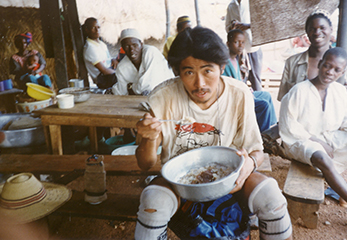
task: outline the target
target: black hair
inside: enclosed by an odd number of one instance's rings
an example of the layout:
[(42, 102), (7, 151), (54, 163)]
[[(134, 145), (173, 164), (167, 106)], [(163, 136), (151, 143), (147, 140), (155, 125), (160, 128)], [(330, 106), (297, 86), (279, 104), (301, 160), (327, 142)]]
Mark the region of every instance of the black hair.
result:
[(237, 34), (243, 34), (244, 36), (244, 32), (242, 30), (238, 29), (232, 29), (234, 30), (230, 30), (227, 35), (227, 41), (228, 41), (230, 42), (233, 37)]
[(178, 34), (171, 46), (168, 55), (168, 62), (171, 67), (179, 74), (179, 68), (182, 61), (183, 60), (190, 56), (197, 59), (203, 60), (207, 62), (212, 62), (217, 64), (220, 66), (225, 65), (228, 61), (229, 57), (229, 53), (227, 48), (220, 37), (213, 31), (207, 28), (201, 27), (196, 27), (192, 29), (188, 28)]
[(83, 38), (85, 41), (87, 37), (87, 33), (86, 29), (91, 25), (91, 23), (97, 22), (97, 19), (93, 17), (88, 17), (90, 18), (87, 18), (82, 26), (81, 25), (82, 29)]
[(324, 60), (328, 55), (332, 55), (343, 59), (346, 61), (347, 64), (347, 53), (343, 48), (339, 47), (334, 47), (336, 48), (331, 48), (327, 50), (324, 54), (322, 59)]
[(329, 17), (325, 15), (322, 13), (315, 13), (317, 14), (312, 14), (306, 19), (305, 28), (306, 34), (307, 32), (307, 30), (310, 23), (315, 19), (320, 18), (325, 19), (328, 23), (330, 27), (332, 27), (332, 23)]

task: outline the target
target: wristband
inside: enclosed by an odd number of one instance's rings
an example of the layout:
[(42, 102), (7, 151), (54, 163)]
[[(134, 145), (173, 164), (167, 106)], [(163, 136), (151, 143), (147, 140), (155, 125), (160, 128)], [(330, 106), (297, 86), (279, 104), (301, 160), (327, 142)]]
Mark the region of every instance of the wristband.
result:
[(256, 171), (258, 167), (257, 161), (255, 157), (251, 155), (248, 156), (253, 160), (254, 164), (254, 170), (253, 168), (252, 173)]

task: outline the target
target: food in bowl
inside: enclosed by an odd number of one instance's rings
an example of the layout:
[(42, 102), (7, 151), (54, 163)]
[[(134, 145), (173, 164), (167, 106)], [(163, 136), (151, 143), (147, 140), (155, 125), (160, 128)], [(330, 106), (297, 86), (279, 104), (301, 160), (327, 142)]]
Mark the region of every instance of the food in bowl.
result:
[(59, 90), (60, 95), (61, 94), (70, 94), (74, 95), (74, 102), (76, 103), (80, 102), (84, 102), (88, 100), (90, 98), (91, 94), (91, 92), (89, 88), (71, 87), (67, 88), (66, 88)]
[(198, 184), (212, 182), (221, 179), (225, 177), (231, 173), (233, 169), (217, 163), (211, 163), (206, 166), (194, 168), (192, 169), (185, 175), (178, 180), (179, 183), (186, 184)]
[[(214, 200), (227, 194), (235, 187), (235, 182), (239, 175), (244, 162), (243, 156), (239, 156), (233, 148), (218, 146), (211, 146), (207, 147), (203, 147), (186, 152), (171, 159), (164, 164), (161, 171), (162, 176), (167, 180), (178, 195), (183, 198), (191, 201), (202, 202)], [(209, 166), (207, 165), (213, 163), (215, 163), (223, 165), (231, 169), (231, 173), (224, 177), (211, 182), (198, 184), (184, 184), (179, 182), (179, 179), (188, 173), (191, 169)]]

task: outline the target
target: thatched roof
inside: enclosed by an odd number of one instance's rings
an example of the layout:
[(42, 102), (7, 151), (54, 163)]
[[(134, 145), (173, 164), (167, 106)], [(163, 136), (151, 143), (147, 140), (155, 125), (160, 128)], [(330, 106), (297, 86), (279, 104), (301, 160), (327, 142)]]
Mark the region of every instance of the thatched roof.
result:
[(332, 14), (335, 11), (339, 4), (339, 0), (309, 0), (311, 1), (303, 0), (274, 0), (270, 1), (266, 0), (250, 0), (251, 21), (252, 25), (253, 43), (255, 45), (259, 45), (265, 43), (272, 42), (298, 36), (305, 34), (304, 24), (307, 18), (315, 9), (322, 9), (326, 10)]

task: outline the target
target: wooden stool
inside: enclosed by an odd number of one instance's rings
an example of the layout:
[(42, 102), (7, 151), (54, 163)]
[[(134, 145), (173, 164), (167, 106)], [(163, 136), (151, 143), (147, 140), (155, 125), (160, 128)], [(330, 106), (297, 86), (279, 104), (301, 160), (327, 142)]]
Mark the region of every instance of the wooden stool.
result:
[(293, 222), (300, 217), (304, 223), (307, 228), (317, 228), (318, 220), (318, 216), (319, 204), (323, 203), (324, 199), (324, 179), (321, 173), (312, 167), (301, 163), (296, 161), (292, 161), (285, 183), (284, 187), (283, 192), (287, 199), (288, 203), (288, 208), (291, 218)]

